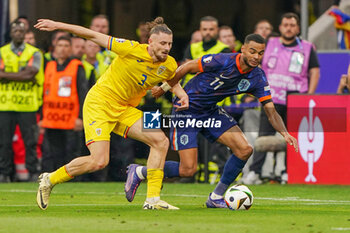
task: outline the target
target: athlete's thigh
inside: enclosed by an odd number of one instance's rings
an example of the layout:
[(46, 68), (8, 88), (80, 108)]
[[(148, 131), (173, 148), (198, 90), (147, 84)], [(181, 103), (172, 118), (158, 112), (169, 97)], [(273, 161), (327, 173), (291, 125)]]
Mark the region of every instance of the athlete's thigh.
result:
[(108, 162), (109, 160), (110, 142), (111, 141), (97, 141), (92, 143), (87, 146), (90, 152), (90, 154), (93, 160), (94, 160), (97, 162)]
[(202, 118), (200, 119), (204, 122), (208, 120), (210, 124), (207, 124), (211, 127), (203, 127), (201, 134), (211, 142), (215, 142), (220, 136), (233, 127), (237, 125), (237, 124), (236, 120), (221, 107), (219, 107), (214, 111)]
[[(115, 127), (117, 123), (118, 118), (118, 114), (113, 114), (112, 110), (110, 109), (108, 104), (105, 100), (101, 100), (94, 96), (89, 93), (86, 98), (84, 102), (83, 113), (83, 120), (86, 143), (87, 145), (94, 142), (99, 141), (110, 141), (110, 134)], [(123, 109), (120, 109), (121, 113)]]
[(143, 120), (144, 119), (140, 118), (134, 124), (129, 127), (128, 128), (127, 134), (125, 136), (142, 142), (150, 146), (151, 146), (156, 142), (166, 137), (164, 133), (161, 129), (143, 129)]
[(248, 140), (247, 139), (244, 134), (238, 126), (236, 126), (238, 125), (234, 126), (222, 134), (217, 140), (219, 142), (229, 147), (233, 152), (233, 153), (237, 153), (240, 152), (241, 149), (246, 148), (249, 144)]

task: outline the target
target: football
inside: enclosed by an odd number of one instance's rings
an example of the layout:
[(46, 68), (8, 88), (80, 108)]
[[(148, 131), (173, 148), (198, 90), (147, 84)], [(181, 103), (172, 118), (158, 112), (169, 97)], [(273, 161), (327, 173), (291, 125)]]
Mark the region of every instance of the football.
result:
[(249, 210), (253, 203), (253, 199), (254, 199), (252, 191), (247, 187), (248, 186), (238, 184), (238, 185), (231, 186), (226, 192), (225, 197), (225, 201), (229, 209), (234, 210)]

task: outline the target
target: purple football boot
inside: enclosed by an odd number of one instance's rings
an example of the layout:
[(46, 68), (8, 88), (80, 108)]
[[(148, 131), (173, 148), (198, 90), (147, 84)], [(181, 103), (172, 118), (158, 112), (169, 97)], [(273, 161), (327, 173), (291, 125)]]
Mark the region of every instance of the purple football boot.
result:
[(132, 202), (136, 193), (137, 189), (141, 182), (142, 181), (138, 176), (136, 172), (136, 168), (140, 166), (136, 164), (132, 164), (127, 167), (127, 179), (125, 185), (125, 189), (126, 199), (130, 202)]
[(224, 198), (219, 199), (215, 200), (211, 199), (211, 193), (210, 193), (208, 198), (206, 202), (207, 209), (208, 208), (228, 208), (226, 203), (224, 199)]

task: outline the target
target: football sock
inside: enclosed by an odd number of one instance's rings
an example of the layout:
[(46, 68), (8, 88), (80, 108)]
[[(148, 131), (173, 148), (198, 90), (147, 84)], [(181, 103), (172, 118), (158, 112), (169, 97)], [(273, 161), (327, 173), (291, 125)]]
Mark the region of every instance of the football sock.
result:
[(166, 161), (164, 167), (164, 177), (168, 178), (179, 177), (179, 169), (180, 163), (175, 161)]
[[(180, 163), (175, 161), (166, 161), (164, 167), (164, 177), (167, 178), (179, 177), (179, 167)], [(140, 167), (142, 166), (136, 168), (136, 172), (139, 178), (143, 180), (144, 179), (147, 177), (147, 167), (145, 166)]]
[(54, 185), (68, 181), (74, 178), (74, 177), (69, 174), (66, 169), (65, 166), (63, 166), (61, 167), (55, 171), (51, 173), (50, 172), (49, 179), (52, 185)]
[(228, 187), (237, 177), (246, 163), (246, 161), (240, 159), (233, 154), (231, 156), (225, 164), (222, 176), (214, 191), (215, 194), (223, 196)]
[(160, 197), (160, 194), (164, 173), (162, 169), (147, 169), (148, 182), (147, 185), (147, 200), (151, 200), (153, 197), (153, 199), (156, 197)]
[(144, 180), (147, 176), (147, 167), (145, 166), (138, 166), (136, 169), (136, 173), (138, 177), (142, 180)]

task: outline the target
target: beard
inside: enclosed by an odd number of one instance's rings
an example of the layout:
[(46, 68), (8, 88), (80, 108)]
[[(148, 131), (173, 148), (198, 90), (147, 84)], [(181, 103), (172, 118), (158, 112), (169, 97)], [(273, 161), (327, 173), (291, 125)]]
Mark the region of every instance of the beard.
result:
[(281, 35), (284, 40), (289, 41), (294, 41), (296, 37), (295, 35), (293, 36), (288, 36), (290, 37), (283, 35)]
[(247, 57), (243, 57), (243, 60), (246, 65), (250, 68), (254, 68), (258, 66), (260, 64), (258, 61), (258, 65), (254, 66), (250, 65), (250, 64)]
[(156, 57), (158, 61), (162, 62), (166, 61), (168, 55), (166, 56), (159, 55), (155, 54)]

